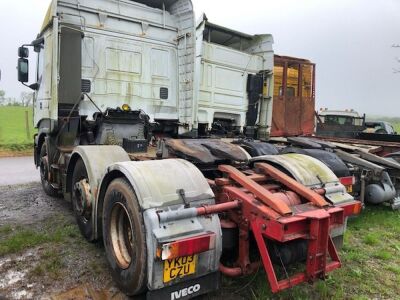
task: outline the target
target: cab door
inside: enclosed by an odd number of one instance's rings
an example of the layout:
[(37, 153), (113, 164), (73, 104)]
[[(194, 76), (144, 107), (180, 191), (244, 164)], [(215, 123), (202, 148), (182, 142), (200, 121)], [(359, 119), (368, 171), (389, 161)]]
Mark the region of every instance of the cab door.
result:
[(36, 127), (41, 120), (50, 118), (50, 110), (52, 98), (52, 64), (53, 48), (52, 33), (50, 32), (45, 33), (43, 43), (36, 48), (38, 58), (37, 58), (36, 81), (38, 84), (38, 89), (35, 93), (34, 98), (34, 124)]

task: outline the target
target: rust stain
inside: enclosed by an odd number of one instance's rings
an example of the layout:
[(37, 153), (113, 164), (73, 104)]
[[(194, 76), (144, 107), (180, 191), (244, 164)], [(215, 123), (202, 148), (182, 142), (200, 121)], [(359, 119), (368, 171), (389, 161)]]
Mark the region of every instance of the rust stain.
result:
[(291, 57), (275, 55), (274, 60), (274, 93), (273, 110), (271, 136), (275, 137), (280, 136), (289, 136), (310, 135), (314, 134), (315, 93), (315, 65), (308, 60)]

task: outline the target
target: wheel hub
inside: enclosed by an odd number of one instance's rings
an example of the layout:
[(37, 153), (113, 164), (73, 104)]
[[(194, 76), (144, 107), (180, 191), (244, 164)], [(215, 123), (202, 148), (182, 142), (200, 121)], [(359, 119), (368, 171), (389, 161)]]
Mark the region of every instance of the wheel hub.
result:
[(112, 209), (111, 214), (110, 230), (111, 236), (111, 244), (113, 249), (114, 255), (119, 266), (123, 269), (127, 269), (131, 263), (134, 252), (133, 242), (134, 238), (132, 231), (132, 223), (130, 219), (129, 215), (124, 205), (120, 203), (116, 203)]
[(75, 193), (77, 200), (77, 206), (76, 208), (78, 212), (81, 216), (87, 216), (91, 211), (91, 205), (92, 201), (90, 200), (92, 199), (90, 191), (90, 186), (88, 180), (89, 179), (83, 179), (81, 180), (75, 184)]
[(48, 164), (48, 160), (47, 156), (43, 156), (40, 161), (40, 174), (42, 179), (46, 181), (50, 181), (50, 174)]

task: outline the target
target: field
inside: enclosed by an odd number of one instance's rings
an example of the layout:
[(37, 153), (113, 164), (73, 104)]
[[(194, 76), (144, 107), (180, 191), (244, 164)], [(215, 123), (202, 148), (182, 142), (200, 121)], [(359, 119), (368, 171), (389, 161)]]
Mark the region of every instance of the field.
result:
[(398, 123), (393, 123), (394, 128), (397, 133), (400, 133), (400, 122)]
[[(32, 107), (6, 106), (2, 106), (0, 109), (0, 148), (14, 150), (23, 150), (31, 148), (33, 143), (33, 137), (34, 131), (32, 118), (33, 114), (33, 110)], [(28, 113), (28, 123), (29, 127), (27, 131), (25, 118), (26, 110)]]

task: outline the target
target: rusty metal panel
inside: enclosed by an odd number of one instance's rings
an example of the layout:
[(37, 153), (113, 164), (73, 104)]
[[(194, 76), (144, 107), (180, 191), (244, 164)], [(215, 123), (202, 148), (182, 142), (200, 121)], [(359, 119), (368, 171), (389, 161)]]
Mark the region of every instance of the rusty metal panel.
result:
[(186, 159), (194, 163), (197, 163), (211, 165), (215, 165), (219, 162), (225, 162), (229, 161), (233, 163), (243, 163), (248, 161), (248, 156), (242, 148), (236, 145), (216, 139), (197, 139), (193, 140), (175, 139), (169, 139), (164, 142), (171, 155)]
[(275, 55), (274, 60), (275, 64), (274, 69), (274, 97), (271, 136), (275, 137), (280, 136), (287, 136), (310, 135), (314, 132), (315, 91), (315, 65), (307, 60), (298, 58)]

